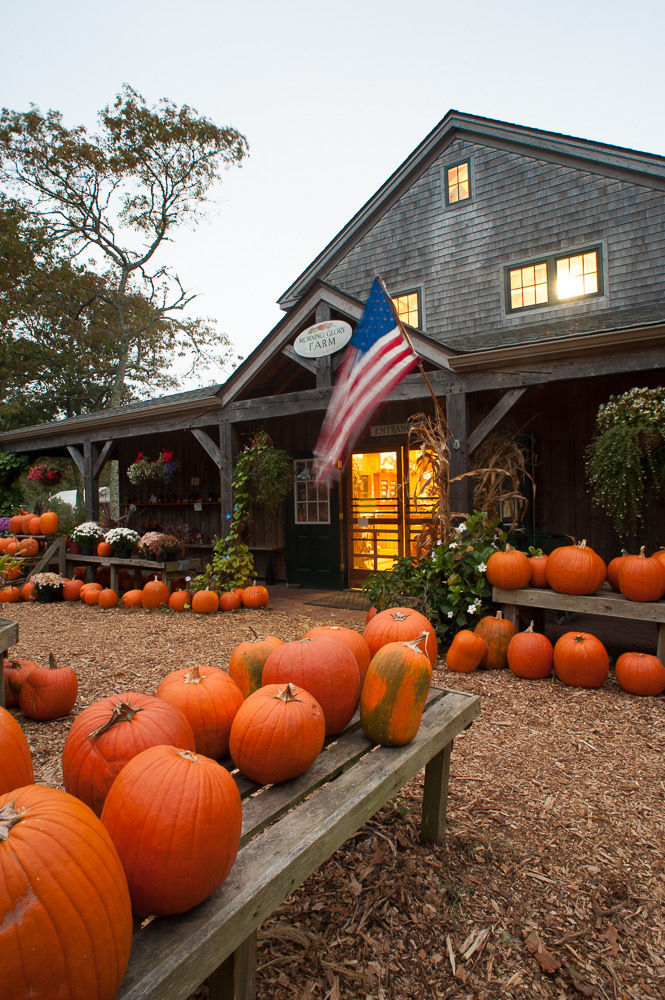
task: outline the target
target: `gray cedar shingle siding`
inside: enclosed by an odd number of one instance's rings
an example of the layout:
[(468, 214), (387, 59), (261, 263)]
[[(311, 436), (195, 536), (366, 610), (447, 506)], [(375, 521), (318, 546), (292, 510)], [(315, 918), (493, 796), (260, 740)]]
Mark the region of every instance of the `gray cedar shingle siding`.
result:
[[(658, 190), (493, 147), (456, 140), (445, 150), (324, 278), (332, 284), (364, 300), (376, 272), (381, 274), (392, 294), (416, 287), (421, 289), (424, 319), (421, 325), (431, 337), (462, 351), (533, 341), (546, 332), (550, 338), (665, 319), (665, 196)], [(591, 244), (601, 245), (605, 281), (604, 296), (520, 313), (504, 312), (504, 267), (554, 253), (573, 251)], [(471, 163), (472, 200), (456, 207), (445, 206), (444, 167), (468, 157)]]

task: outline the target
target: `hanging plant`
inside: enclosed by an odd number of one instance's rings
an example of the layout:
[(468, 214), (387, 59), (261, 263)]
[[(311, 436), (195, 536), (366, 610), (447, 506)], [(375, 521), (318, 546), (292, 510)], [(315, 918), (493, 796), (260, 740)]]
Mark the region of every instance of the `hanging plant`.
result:
[(586, 472), (593, 503), (609, 517), (616, 532), (622, 540), (627, 540), (644, 519), (645, 510), (650, 500), (665, 489), (665, 448), (663, 436), (665, 429), (665, 388), (635, 387), (618, 396), (611, 395), (608, 402), (599, 407), (596, 419), (596, 434), (586, 451)]
[(233, 490), (235, 503), (248, 507), (261, 507), (269, 511), (276, 511), (289, 492), (292, 485), (292, 460), (286, 452), (275, 447), (269, 435), (263, 430), (259, 430), (253, 437), (249, 446), (245, 447), (236, 464), (233, 476)]

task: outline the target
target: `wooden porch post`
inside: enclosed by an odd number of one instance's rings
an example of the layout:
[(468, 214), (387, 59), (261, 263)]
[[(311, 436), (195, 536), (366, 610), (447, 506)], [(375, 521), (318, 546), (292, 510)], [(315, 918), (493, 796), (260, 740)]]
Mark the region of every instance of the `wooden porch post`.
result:
[(457, 482), (451, 482), (455, 477), (471, 470), (468, 445), (469, 427), (469, 412), (468, 395), (464, 392), (450, 394), (446, 396), (446, 418), (451, 432), (450, 453), (450, 508), (452, 513), (471, 513), (473, 504), (472, 497), (473, 482), (470, 476)]

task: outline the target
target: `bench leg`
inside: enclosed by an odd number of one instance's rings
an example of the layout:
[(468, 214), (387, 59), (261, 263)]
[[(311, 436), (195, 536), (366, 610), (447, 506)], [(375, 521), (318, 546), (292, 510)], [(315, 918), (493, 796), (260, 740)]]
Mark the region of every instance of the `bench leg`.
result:
[(661, 662), (661, 663), (665, 664), (665, 623), (660, 623), (658, 626), (656, 655)]
[(452, 741), (428, 762), (425, 771), (421, 825), (421, 840), (426, 843), (437, 843), (441, 841), (445, 833), (449, 774), (453, 741)]
[(209, 991), (209, 1000), (255, 1000), (256, 995), (257, 934), (255, 930), (224, 962), (207, 980)]

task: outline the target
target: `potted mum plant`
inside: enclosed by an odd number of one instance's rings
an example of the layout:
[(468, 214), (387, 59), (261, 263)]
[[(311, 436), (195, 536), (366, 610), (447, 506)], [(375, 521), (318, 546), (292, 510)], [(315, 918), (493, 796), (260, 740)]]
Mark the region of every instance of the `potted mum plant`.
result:
[(586, 471), (593, 503), (609, 517), (618, 536), (624, 541), (637, 534), (637, 524), (643, 521), (646, 507), (651, 499), (665, 490), (665, 388), (635, 387), (619, 395), (610, 395), (608, 402), (599, 407), (596, 419), (596, 434), (586, 451)]
[(141, 537), (137, 531), (123, 527), (115, 527), (108, 530), (104, 536), (104, 540), (112, 546), (114, 556), (121, 558), (128, 558), (136, 547)]
[(57, 573), (49, 572), (44, 572), (33, 575), (30, 582), (34, 584), (34, 592), (37, 602), (48, 603), (62, 600), (62, 590), (64, 582), (64, 578)]
[(178, 537), (160, 532), (149, 532), (142, 536), (137, 544), (138, 550), (143, 558), (161, 562), (181, 559), (184, 555), (183, 545)]
[(93, 521), (87, 521), (76, 526), (73, 530), (70, 537), (72, 542), (76, 544), (83, 555), (90, 555), (94, 553), (97, 545), (104, 537), (104, 531), (98, 523)]

